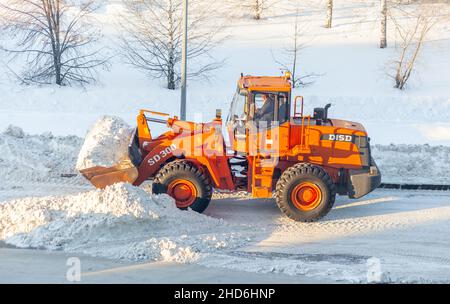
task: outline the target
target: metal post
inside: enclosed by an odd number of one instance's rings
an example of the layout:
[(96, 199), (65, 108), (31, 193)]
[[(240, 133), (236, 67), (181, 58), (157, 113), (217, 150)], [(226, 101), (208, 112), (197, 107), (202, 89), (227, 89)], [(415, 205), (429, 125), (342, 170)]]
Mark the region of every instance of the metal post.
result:
[(188, 27), (188, 0), (183, 0), (183, 32), (182, 55), (182, 69), (181, 74), (182, 72), (181, 79), (181, 103), (180, 116), (181, 120), (186, 120), (186, 115), (187, 83), (187, 64), (188, 32), (187, 33)]

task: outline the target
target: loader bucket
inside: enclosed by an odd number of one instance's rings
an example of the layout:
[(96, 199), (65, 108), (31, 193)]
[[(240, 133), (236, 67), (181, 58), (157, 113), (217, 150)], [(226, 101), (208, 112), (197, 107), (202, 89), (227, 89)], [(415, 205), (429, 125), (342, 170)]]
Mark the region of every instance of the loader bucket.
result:
[(111, 185), (122, 182), (133, 184), (138, 177), (138, 170), (135, 166), (129, 167), (124, 167), (119, 165), (119, 166), (112, 167), (108, 168), (99, 166), (87, 169), (81, 170), (80, 173), (87, 179), (97, 188), (103, 189), (104, 188)]

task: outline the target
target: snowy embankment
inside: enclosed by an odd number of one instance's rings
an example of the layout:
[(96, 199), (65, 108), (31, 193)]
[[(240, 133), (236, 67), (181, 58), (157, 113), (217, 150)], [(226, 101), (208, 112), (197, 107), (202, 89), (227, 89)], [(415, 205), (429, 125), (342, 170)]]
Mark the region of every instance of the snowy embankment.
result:
[(76, 195), (57, 197), (27, 198), (0, 204), (0, 239), (11, 245), (27, 248), (41, 248), (81, 253), (117, 259), (140, 260), (174, 261), (183, 263), (195, 261), (201, 253), (213, 252), (225, 248), (229, 249), (247, 242), (247, 238), (236, 232), (237, 229), (220, 220), (190, 211), (184, 212), (177, 209), (171, 198), (165, 195), (153, 197), (143, 190), (127, 184), (117, 184), (104, 190), (96, 190)]
[(450, 185), (450, 147), (446, 146), (414, 145), (374, 145), (372, 148), (372, 154), (380, 168), (382, 175), (382, 179), (384, 183), (417, 184)]
[(25, 133), (21, 128), (10, 126), (2, 133), (0, 133), (0, 180), (5, 181), (43, 182), (51, 180), (57, 180), (66, 175), (76, 175), (75, 165), (80, 148), (83, 140), (76, 136), (55, 136), (50, 133), (46, 133), (39, 135), (30, 135)]

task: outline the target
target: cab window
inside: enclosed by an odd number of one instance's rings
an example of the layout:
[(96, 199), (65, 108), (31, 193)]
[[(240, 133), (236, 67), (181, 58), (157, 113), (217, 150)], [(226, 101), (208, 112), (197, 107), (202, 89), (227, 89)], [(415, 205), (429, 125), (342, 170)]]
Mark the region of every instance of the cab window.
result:
[(245, 121), (247, 118), (247, 104), (246, 106), (247, 95), (246, 93), (241, 91), (238, 88), (238, 90), (234, 95), (229, 114), (227, 121), (233, 121), (240, 120)]
[(263, 92), (259, 93), (254, 93), (253, 98), (255, 106), (254, 115), (254, 121), (257, 123), (262, 122), (271, 123), (275, 118), (275, 112), (276, 94), (270, 93), (266, 93)]
[(289, 94), (284, 92), (278, 93), (258, 92), (253, 94), (254, 108), (254, 121), (257, 123), (261, 122), (265, 122), (269, 124), (273, 122), (283, 123), (289, 120)]
[(281, 124), (287, 122), (289, 119), (289, 114), (290, 116), (289, 109), (289, 94), (285, 93), (279, 93), (278, 96), (278, 117), (277, 121)]

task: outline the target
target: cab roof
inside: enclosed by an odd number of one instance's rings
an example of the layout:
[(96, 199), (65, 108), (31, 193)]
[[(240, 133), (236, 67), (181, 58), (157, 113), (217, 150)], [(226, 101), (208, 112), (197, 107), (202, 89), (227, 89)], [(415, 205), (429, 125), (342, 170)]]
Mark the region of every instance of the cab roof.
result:
[(246, 89), (252, 91), (270, 91), (283, 92), (287, 92), (291, 91), (291, 87), (290, 76), (286, 74), (286, 76), (275, 77), (263, 76), (242, 76), (238, 83), (240, 89)]

